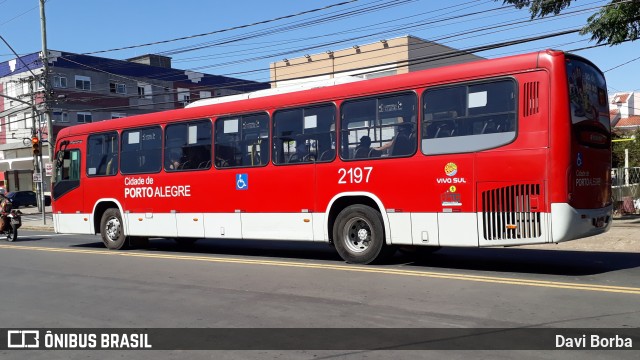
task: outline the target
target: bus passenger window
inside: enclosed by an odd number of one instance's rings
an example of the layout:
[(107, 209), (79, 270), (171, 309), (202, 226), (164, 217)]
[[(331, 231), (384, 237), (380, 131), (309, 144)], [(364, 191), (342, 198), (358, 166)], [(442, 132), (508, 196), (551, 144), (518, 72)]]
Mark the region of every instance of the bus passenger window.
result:
[(214, 158), (214, 164), (216, 168), (239, 167), (246, 167), (263, 166), (267, 164), (269, 160), (269, 135), (268, 137), (269, 115), (260, 113), (262, 114), (256, 114), (242, 115), (231, 117), (220, 118), (215, 121)]
[[(394, 157), (409, 156), (415, 153), (417, 145), (416, 106), (416, 99), (414, 94), (401, 94), (376, 98), (348, 101), (343, 104), (342, 111), (341, 148), (340, 155), (343, 160), (382, 157)], [(370, 142), (371, 146), (365, 146)]]
[(274, 115), (273, 144), (274, 142), (273, 157), (275, 164), (296, 164), (314, 162), (325, 162), (332, 161), (335, 157), (335, 107), (330, 104), (295, 109), (279, 110)]
[(161, 170), (162, 166), (162, 129), (158, 126), (153, 127), (127, 130), (122, 132), (121, 166), (121, 173), (126, 174), (153, 173)]
[(516, 111), (517, 100), (515, 96), (516, 92), (516, 83), (511, 79), (502, 79), (466, 85), (459, 85), (425, 90), (423, 97), (422, 152), (427, 155), (436, 154), (470, 152), (493, 148), (507, 144), (515, 139)]
[(206, 169), (210, 167), (212, 130), (210, 120), (204, 119), (202, 120), (192, 120), (188, 122), (167, 125), (165, 132), (165, 141), (164, 156), (165, 162), (164, 169), (169, 172), (176, 171)]

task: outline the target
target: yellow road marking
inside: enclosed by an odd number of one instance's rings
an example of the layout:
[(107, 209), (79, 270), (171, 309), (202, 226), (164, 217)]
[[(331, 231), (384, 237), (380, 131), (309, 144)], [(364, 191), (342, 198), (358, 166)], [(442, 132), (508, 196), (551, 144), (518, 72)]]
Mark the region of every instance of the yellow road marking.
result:
[(228, 263), (275, 266), (302, 268), (331, 270), (381, 274), (422, 277), (444, 279), (515, 285), (578, 290), (589, 291), (619, 293), (640, 295), (640, 287), (629, 287), (549, 281), (518, 278), (498, 277), (476, 275), (397, 269), (392, 269), (368, 266), (318, 264), (288, 261), (260, 260), (233, 258), (209, 257), (190, 255), (176, 255), (118, 251), (54, 248), (1, 244), (0, 248), (9, 249), (54, 252), (134, 257), (161, 259), (200, 261), (216, 263)]

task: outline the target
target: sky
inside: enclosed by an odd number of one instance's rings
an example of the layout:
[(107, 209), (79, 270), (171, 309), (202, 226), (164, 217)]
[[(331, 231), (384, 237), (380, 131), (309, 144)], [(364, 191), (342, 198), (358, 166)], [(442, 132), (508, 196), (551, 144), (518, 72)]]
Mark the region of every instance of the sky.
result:
[[(214, 0), (108, 0), (47, 0), (45, 5), (48, 49), (120, 59), (153, 53), (170, 56), (174, 68), (259, 81), (269, 81), (269, 63), (287, 58), (338, 50), (400, 36), (411, 35), (459, 49), (464, 49), (551, 34), (584, 26), (587, 18), (610, 0), (584, 0), (575, 2), (559, 16), (532, 21), (527, 9), (517, 9), (492, 0), (453, 0), (447, 1), (425, 0)], [(590, 60), (605, 72), (609, 94), (617, 92), (640, 90), (640, 40), (610, 47), (606, 46), (580, 50), (597, 44), (587, 35), (583, 36), (573, 33), (475, 53), (481, 57), (492, 58), (536, 51), (551, 48), (573, 52)], [(41, 51), (39, 0), (0, 0), (0, 34), (19, 55)], [(15, 58), (10, 49), (0, 41), (0, 62)], [(123, 47), (134, 48), (102, 52)], [(177, 41), (166, 41), (185, 37), (189, 38)]]

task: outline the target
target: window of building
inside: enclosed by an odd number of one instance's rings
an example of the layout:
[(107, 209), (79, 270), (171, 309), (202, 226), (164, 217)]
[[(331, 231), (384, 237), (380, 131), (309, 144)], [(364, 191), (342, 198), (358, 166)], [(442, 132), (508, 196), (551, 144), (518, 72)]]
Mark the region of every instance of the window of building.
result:
[(191, 95), (190, 94), (190, 90), (186, 88), (177, 88), (177, 96), (178, 102), (180, 102), (185, 107), (188, 103), (189, 105)]
[(56, 88), (66, 88), (67, 86), (67, 78), (64, 76), (58, 75), (54, 75), (53, 80), (53, 86)]
[(343, 160), (353, 159), (406, 156), (414, 154), (417, 147), (416, 127), (416, 106), (417, 100), (415, 95), (411, 93), (348, 101), (343, 104), (342, 109), (341, 135), (340, 139), (341, 145), (340, 155)]
[(110, 93), (125, 94), (126, 94), (126, 84), (122, 83), (112, 82), (110, 82)]
[(153, 127), (129, 130), (123, 131), (121, 140), (122, 144), (120, 169), (122, 174), (154, 173), (160, 171), (162, 167), (162, 129), (158, 126)]
[(317, 106), (277, 111), (274, 116), (274, 125), (273, 140), (274, 144), (273, 157), (275, 164), (285, 164), (332, 161), (335, 157), (335, 117), (336, 111), (334, 105)]
[(215, 123), (215, 163), (216, 168), (235, 167), (262, 166), (267, 164), (269, 160), (269, 116), (266, 114), (251, 114), (249, 115), (242, 115), (217, 119)]
[[(37, 121), (37, 117), (34, 113), (30, 112), (26, 112), (22, 114), (22, 118), (18, 121), (18, 125), (20, 129), (22, 129), (31, 128), (33, 123)], [(29, 124), (29, 126), (26, 125)]]
[(85, 76), (75, 75), (75, 88), (81, 90), (85, 90), (90, 91), (91, 89), (91, 81), (90, 77)]
[(18, 86), (16, 82), (8, 82), (4, 84), (4, 88), (6, 92), (6, 94), (10, 97), (16, 98), (18, 94), (17, 93), (17, 86)]
[(149, 84), (139, 83), (138, 86), (138, 96), (139, 98), (150, 99), (152, 98), (152, 86)]
[(169, 125), (165, 129), (165, 144), (164, 155), (165, 163), (164, 167), (166, 171), (177, 171), (199, 169), (209, 169), (211, 165), (212, 135), (212, 128), (210, 120), (201, 120)]
[(68, 113), (69, 112), (58, 110), (53, 110), (52, 113), (52, 121), (55, 122), (69, 122)]
[(77, 115), (77, 122), (80, 123), (91, 123), (92, 121), (92, 116), (91, 112), (78, 112)]
[(428, 155), (450, 153), (472, 152), (497, 147), (509, 143), (515, 139), (517, 118), (516, 113), (517, 103), (516, 84), (514, 80), (509, 79), (482, 83), (457, 85), (427, 90), (423, 96), (422, 152)]
[(8, 127), (10, 131), (17, 130), (19, 127), (18, 121), (19, 123), (18, 116), (16, 115), (11, 115), (9, 116), (8, 117)]
[(96, 176), (115, 175), (118, 170), (118, 135), (116, 131), (103, 134), (91, 135), (88, 137), (87, 148), (87, 162), (86, 167), (88, 176)]
[(210, 98), (212, 95), (211, 91), (200, 91), (199, 94), (199, 98), (202, 99), (206, 98)]

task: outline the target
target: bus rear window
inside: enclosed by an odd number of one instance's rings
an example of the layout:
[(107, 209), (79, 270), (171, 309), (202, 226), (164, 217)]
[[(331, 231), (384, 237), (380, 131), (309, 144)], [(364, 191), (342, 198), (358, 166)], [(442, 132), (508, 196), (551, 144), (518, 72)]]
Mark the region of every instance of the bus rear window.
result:
[(581, 144), (589, 146), (602, 147), (608, 147), (610, 142), (610, 124), (608, 102), (605, 79), (603, 75), (599, 70), (589, 63), (576, 58), (567, 58), (567, 71), (570, 99), (570, 112), (573, 130), (574, 135)]

